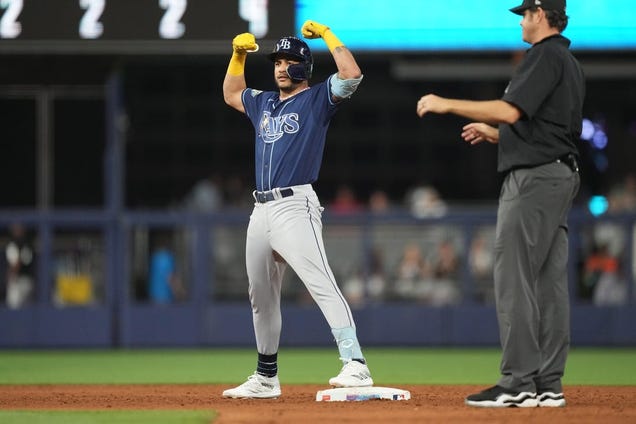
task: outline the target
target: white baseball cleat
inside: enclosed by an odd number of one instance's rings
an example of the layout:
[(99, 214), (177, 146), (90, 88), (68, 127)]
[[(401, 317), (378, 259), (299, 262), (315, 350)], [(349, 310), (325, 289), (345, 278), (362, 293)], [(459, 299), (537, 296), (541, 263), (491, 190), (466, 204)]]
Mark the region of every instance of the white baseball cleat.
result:
[(231, 389), (225, 390), (222, 397), (248, 399), (255, 399), (276, 398), (281, 395), (281, 390), (278, 376), (270, 377), (263, 376), (255, 372), (255, 373), (248, 377), (247, 381), (239, 386)]
[(357, 361), (349, 360), (343, 366), (338, 376), (334, 377), (329, 380), (329, 385), (336, 387), (366, 387), (374, 385), (371, 377), (369, 369), (366, 364), (363, 364)]

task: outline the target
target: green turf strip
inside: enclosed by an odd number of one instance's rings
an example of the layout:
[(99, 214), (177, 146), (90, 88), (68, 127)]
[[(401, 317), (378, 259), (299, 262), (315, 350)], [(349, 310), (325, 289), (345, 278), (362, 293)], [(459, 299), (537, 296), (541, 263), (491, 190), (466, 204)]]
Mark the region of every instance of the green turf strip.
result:
[(116, 423), (139, 424), (151, 423), (156, 424), (188, 424), (211, 423), (214, 417), (214, 413), (209, 411), (170, 411), (166, 410), (158, 411), (78, 411), (0, 411), (0, 422), (4, 424), (108, 424)]
[[(66, 350), (0, 351), (0, 384), (232, 384), (242, 382), (256, 368), (256, 352), (252, 349), (140, 349), (136, 350)], [(379, 384), (494, 384), (499, 375), (500, 350), (493, 348), (484, 349), (448, 348), (374, 348), (364, 349), (375, 383)], [(636, 385), (636, 348), (601, 349), (577, 348), (570, 351), (564, 384), (607, 385)], [(279, 376), (283, 384), (325, 384), (341, 367), (336, 348), (297, 349), (283, 347), (279, 353)]]

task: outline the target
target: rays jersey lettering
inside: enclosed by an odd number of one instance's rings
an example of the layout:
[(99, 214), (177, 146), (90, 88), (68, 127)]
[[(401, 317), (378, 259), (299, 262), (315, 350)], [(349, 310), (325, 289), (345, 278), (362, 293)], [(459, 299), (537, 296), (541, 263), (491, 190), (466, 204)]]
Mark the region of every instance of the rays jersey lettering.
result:
[(300, 127), (299, 122), (299, 117), (298, 113), (288, 113), (272, 117), (271, 112), (267, 111), (263, 111), (263, 113), (260, 125), (259, 131), (262, 138), (265, 143), (273, 143), (282, 137), (285, 133), (290, 134), (297, 133)]
[(329, 78), (312, 86), (285, 100), (281, 100), (278, 92), (257, 90), (248, 88), (243, 91), (242, 100), (245, 111), (255, 130), (254, 154), (255, 158), (255, 181), (257, 190), (262, 191), (278, 187), (286, 187), (313, 183), (318, 177), (329, 124), (340, 103), (332, 103)]

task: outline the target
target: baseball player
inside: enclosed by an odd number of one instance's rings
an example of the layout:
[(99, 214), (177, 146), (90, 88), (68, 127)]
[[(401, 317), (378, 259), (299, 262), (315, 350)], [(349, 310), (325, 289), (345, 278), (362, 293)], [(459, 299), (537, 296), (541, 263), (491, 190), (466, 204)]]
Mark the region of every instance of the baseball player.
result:
[(336, 282), (328, 262), (323, 242), (321, 216), (323, 209), (312, 186), (319, 174), (328, 125), (341, 104), (355, 92), (363, 76), (352, 54), (326, 25), (307, 20), (301, 28), (304, 38), (322, 38), (333, 56), (338, 72), (319, 83), (309, 87), (313, 66), (313, 58), (307, 43), (290, 35), (279, 39), (269, 57), (274, 63), (274, 78), (279, 91), (263, 91), (247, 88), (244, 73), (247, 52), (259, 49), (251, 33), (238, 34), (233, 41), (233, 52), (223, 84), (224, 99), (228, 105), (247, 115), (255, 129), (255, 163), (256, 189), (253, 193), (255, 204), (248, 226), (246, 245), (246, 264), (249, 283), (248, 290), (252, 309), (258, 359), (255, 373), (239, 386), (222, 392), (224, 397), (239, 398), (274, 398), (282, 395), (278, 376), (277, 356), (281, 331), (281, 286), (286, 266), (291, 266), (305, 285), (325, 317), (335, 338), (343, 366), (339, 374), (328, 381), (334, 387), (358, 387), (371, 386), (373, 382), (357, 338), (354, 320), (349, 306)]
[(418, 100), (416, 112), (420, 117), (430, 113), (452, 113), (475, 121), (463, 127), (462, 137), (472, 145), (485, 141), (498, 145), (498, 171), (505, 174), (499, 200), (496, 229), (494, 277), (495, 299), (502, 350), (501, 375), (496, 385), (466, 398), (466, 405), (481, 407), (562, 407), (566, 404), (562, 389), (562, 382), (569, 344), (569, 314), (567, 268), (568, 251), (567, 218), (580, 184), (577, 143), (582, 129), (582, 112), (585, 93), (585, 79), (581, 66), (569, 50), (570, 40), (561, 35), (568, 22), (565, 0), (523, 0), (522, 4), (509, 10), (521, 16), (522, 39), (532, 45), (525, 54), (501, 99), (480, 101), (443, 98), (430, 93)]

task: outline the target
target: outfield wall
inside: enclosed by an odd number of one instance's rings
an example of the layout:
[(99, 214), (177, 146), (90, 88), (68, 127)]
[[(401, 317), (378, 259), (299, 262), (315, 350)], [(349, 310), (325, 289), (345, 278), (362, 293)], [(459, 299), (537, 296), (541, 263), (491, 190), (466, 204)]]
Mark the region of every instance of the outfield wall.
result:
[[(0, 347), (8, 348), (203, 346), (254, 346), (251, 315), (246, 293), (243, 257), (244, 234), (249, 211), (202, 215), (172, 212), (168, 213), (132, 212), (114, 216), (106, 212), (0, 212), (0, 227), (19, 221), (37, 232), (37, 258), (36, 289), (33, 301), (19, 309), (0, 308)], [(342, 285), (347, 281), (345, 271), (361, 267), (363, 275), (368, 275), (371, 264), (367, 255), (379, 246), (396, 257), (395, 247), (415, 239), (421, 241), (425, 251), (432, 236), (456, 237), (460, 266), (456, 282), (462, 296), (450, 304), (437, 306), (406, 298), (366, 299), (353, 305), (360, 338), (364, 345), (460, 346), (496, 346), (499, 340), (493, 304), (480, 290), (467, 260), (472, 239), (483, 229), (494, 225), (495, 211), (491, 209), (450, 211), (445, 217), (417, 219), (402, 211), (382, 216), (358, 214), (345, 217), (325, 215), (325, 241), (332, 266)], [(572, 344), (578, 346), (636, 346), (636, 305), (634, 301), (633, 244), (634, 215), (594, 218), (580, 210), (574, 210), (570, 218), (570, 278)], [(136, 296), (134, 287), (139, 277), (136, 271), (140, 259), (138, 235), (155, 228), (173, 230), (179, 237), (180, 263), (184, 264), (188, 294), (184, 300), (175, 304), (158, 306)], [(593, 300), (580, 298), (581, 272), (590, 230), (602, 224), (624, 229), (625, 243), (621, 258), (621, 274), (628, 289), (619, 306), (597, 306)], [(282, 344), (288, 346), (327, 346), (332, 343), (331, 334), (318, 308), (301, 295), (305, 291), (289, 271), (284, 292), (298, 295), (284, 299)], [(59, 264), (67, 257), (69, 245), (74, 256), (78, 246), (92, 246), (88, 253), (89, 263), (94, 263), (90, 274), (95, 285), (92, 301), (82, 305), (59, 302)], [(227, 271), (231, 265), (237, 268), (236, 275)], [(357, 258), (356, 266), (351, 269), (351, 258)]]

